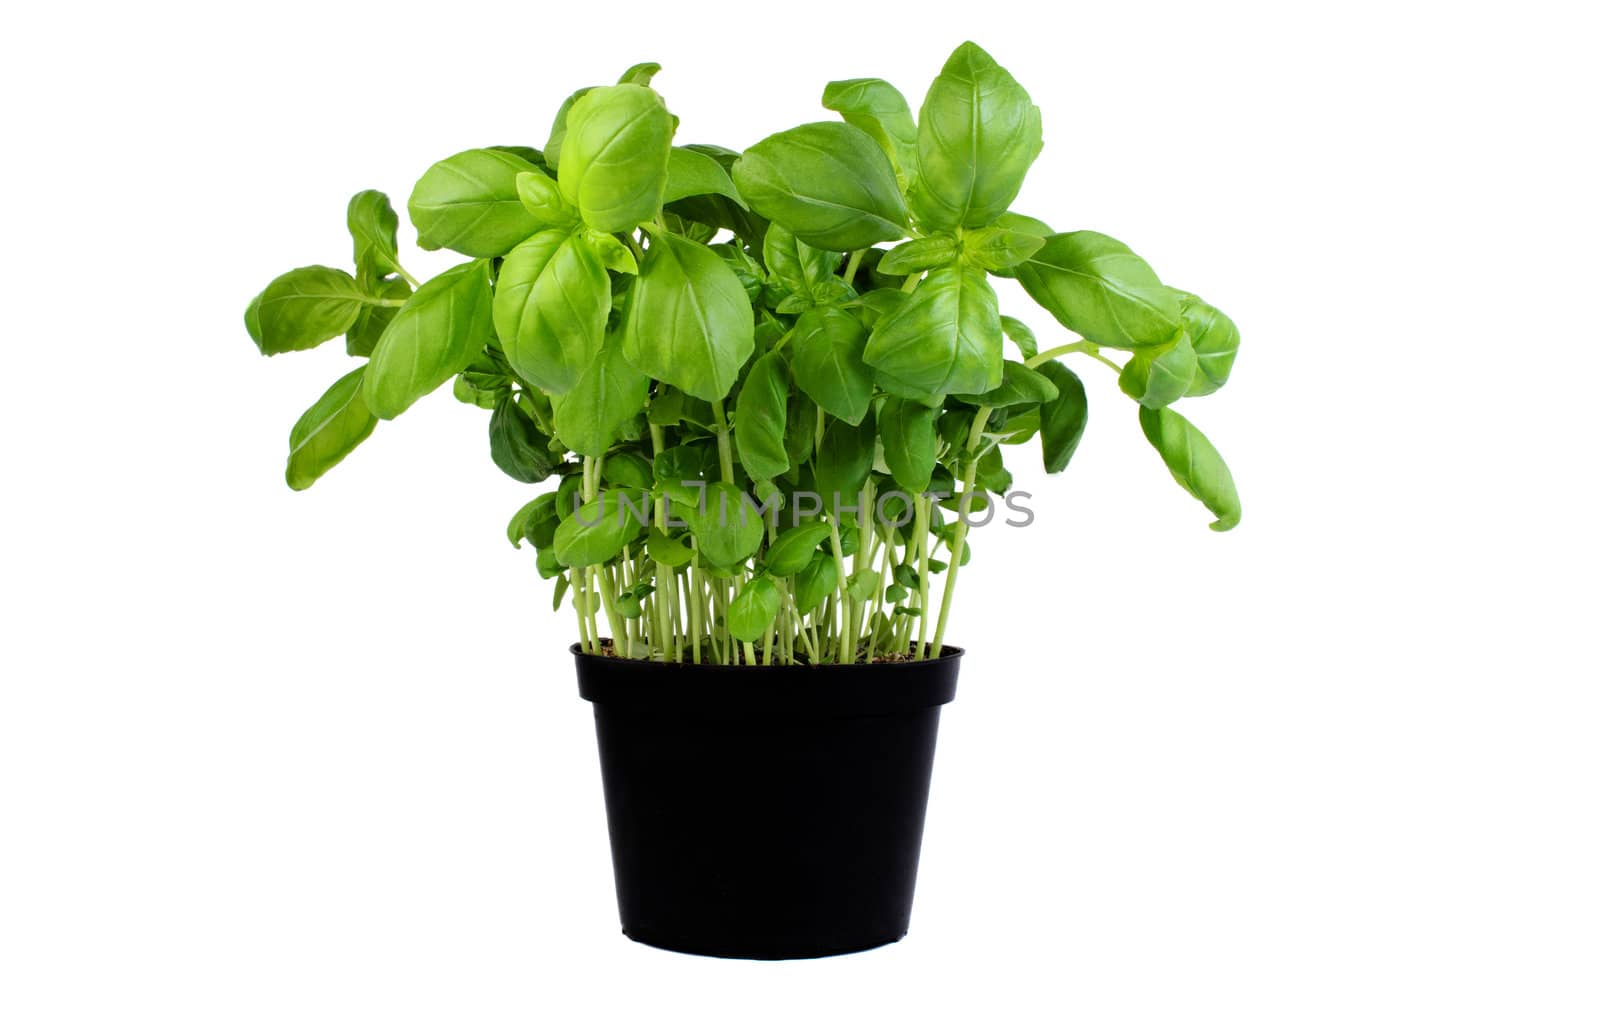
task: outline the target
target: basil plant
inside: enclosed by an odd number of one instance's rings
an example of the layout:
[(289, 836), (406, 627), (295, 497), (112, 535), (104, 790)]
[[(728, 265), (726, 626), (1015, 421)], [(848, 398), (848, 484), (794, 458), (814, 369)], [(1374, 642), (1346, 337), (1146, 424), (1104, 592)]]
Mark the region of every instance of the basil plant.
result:
[[(879, 78), (832, 82), (821, 103), (840, 117), (779, 131), (745, 151), (673, 141), (679, 122), (651, 84), (657, 65), (633, 66), (615, 85), (581, 88), (562, 104), (543, 148), (502, 146), (462, 151), (431, 166), (416, 184), (406, 208), (423, 250), (449, 249), (469, 259), (421, 282), (399, 262), (396, 213), (384, 193), (362, 191), (348, 205), (355, 269), (309, 266), (275, 278), (246, 309), (246, 329), (264, 355), (311, 349), (343, 335), (346, 352), (363, 363), (335, 382), (292, 428), (287, 473), (289, 486), (304, 490), (388, 420), (448, 383), (458, 400), (487, 411), (490, 458), (514, 480), (549, 487), (510, 518), (510, 542), (533, 547), (539, 572), (575, 610), (580, 647), (644, 659), (745, 664), (862, 662), (940, 655), (973, 520), (1012, 484), (1001, 450), (1038, 441), (1047, 472), (1066, 468), (1086, 427), (1086, 390), (1067, 359), (1110, 368), (1171, 475), (1229, 530), (1241, 517), (1233, 479), (1216, 449), (1172, 404), (1217, 391), (1227, 380), (1240, 338), (1232, 321), (1198, 296), (1166, 285), (1127, 245), (1096, 231), (1063, 231), (1010, 209), (1042, 144), (1041, 114), (1020, 84), (976, 44), (954, 51), (914, 116), (900, 92)], [(1012, 280), (1075, 337), (1042, 351), (1026, 325), (1001, 313), (993, 278)]]

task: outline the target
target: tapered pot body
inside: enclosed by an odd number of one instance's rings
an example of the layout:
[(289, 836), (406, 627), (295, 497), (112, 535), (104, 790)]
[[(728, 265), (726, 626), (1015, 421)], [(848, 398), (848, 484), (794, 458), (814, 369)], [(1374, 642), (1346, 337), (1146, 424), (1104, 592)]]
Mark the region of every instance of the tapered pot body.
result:
[(583, 654), (575, 648), (580, 694), (593, 703), (622, 930), (635, 941), (678, 951), (724, 957), (779, 959), (817, 957), (862, 950), (899, 940), (908, 930), (941, 706), (953, 698), (962, 650), (947, 648), (939, 658), (916, 662), (839, 666), (757, 667), (650, 663)]

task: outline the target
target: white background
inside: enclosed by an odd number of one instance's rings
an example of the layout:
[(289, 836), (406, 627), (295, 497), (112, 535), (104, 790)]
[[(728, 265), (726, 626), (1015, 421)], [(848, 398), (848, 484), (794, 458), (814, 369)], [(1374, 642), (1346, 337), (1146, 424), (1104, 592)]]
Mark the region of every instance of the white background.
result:
[[(1099, 1007), (1592, 1006), (1600, 1003), (1600, 818), (1594, 514), (1597, 235), (1594, 32), (1576, 4), (1147, 4), (651, 5), (481, 3), (29, 6), (9, 13), (4, 45), (4, 630), (0, 712), (0, 1006), (108, 1007), (1063, 1005)], [(918, 102), (949, 50), (970, 36), (1017, 75), (1044, 111), (1046, 146), (1016, 206), (1059, 227), (1109, 231), (1238, 320), (1245, 342), (1229, 388), (1185, 409), (1230, 459), (1246, 504), (1240, 529), (1221, 536), (1161, 468), (1109, 373), (1084, 362), (1092, 422), (1069, 473), (1045, 480), (1031, 448), (1008, 457), (1041, 517), (1030, 529), (977, 532), (950, 636), (972, 652), (945, 716), (912, 933), (896, 947), (828, 961), (768, 965), (684, 957), (628, 943), (618, 933), (591, 722), (565, 653), (573, 625), (501, 530), (529, 493), (490, 465), (483, 414), (440, 394), (381, 430), (311, 492), (291, 495), (280, 477), (289, 424), (349, 364), (337, 349), (262, 361), (240, 323), (245, 302), (276, 273), (309, 262), (347, 266), (344, 201), (367, 186), (403, 199), (428, 163), (470, 145), (541, 142), (563, 96), (651, 59), (685, 140), (744, 146), (777, 129), (828, 117), (817, 100), (828, 79), (883, 75)], [(1002, 302), (1046, 331), (1048, 318), (1008, 284)], [(437, 273), (452, 257), (411, 252), (413, 273)]]

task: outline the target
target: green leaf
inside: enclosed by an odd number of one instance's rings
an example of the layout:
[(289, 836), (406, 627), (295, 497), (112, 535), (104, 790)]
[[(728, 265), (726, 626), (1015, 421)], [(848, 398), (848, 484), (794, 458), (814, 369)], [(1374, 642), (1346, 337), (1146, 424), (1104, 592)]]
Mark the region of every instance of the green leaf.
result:
[(602, 466), (602, 478), (607, 486), (622, 488), (649, 489), (654, 486), (653, 462), (634, 451), (619, 451), (605, 456)]
[(490, 453), (493, 461), (504, 473), (521, 482), (538, 483), (549, 477), (561, 461), (561, 457), (549, 449), (548, 439), (540, 433), (532, 420), (517, 404), (513, 397), (507, 396), (494, 407), (489, 424)]
[(1003, 272), (1014, 268), (1025, 262), (1044, 246), (1045, 238), (1024, 232), (993, 226), (964, 233), (960, 252), (967, 262), (980, 269), (993, 272)]
[(631, 287), (624, 325), (624, 354), (641, 371), (705, 401), (724, 399), (754, 348), (754, 316), (744, 290), (726, 262), (704, 246), (672, 234), (653, 235), (638, 277)]
[(750, 148), (734, 166), (733, 177), (739, 191), (758, 214), (783, 225), (811, 246), (845, 252), (903, 236), (908, 226), (906, 207), (887, 155), (865, 132), (847, 123), (826, 122), (805, 125), (770, 136)]
[(477, 261), (459, 265), (424, 283), (397, 313), (374, 349), (363, 385), (367, 406), (381, 419), (394, 419), (416, 401), (471, 364), (493, 335), (489, 261)]
[(727, 170), (713, 158), (685, 147), (673, 147), (669, 155), (666, 184), (662, 199), (662, 204), (669, 204), (677, 200), (697, 195), (714, 194), (728, 198), (741, 207), (748, 209), (734, 184)]
[(797, 610), (802, 615), (808, 614), (819, 607), (838, 588), (838, 573), (836, 561), (829, 555), (818, 552), (811, 559), (803, 570), (796, 576), (794, 597)]
[(787, 471), (790, 464), (784, 445), (789, 383), (788, 367), (780, 354), (768, 353), (754, 363), (747, 374), (736, 401), (733, 426), (739, 461), (753, 480), (770, 479)]
[(821, 544), (829, 538), (829, 527), (821, 521), (812, 520), (784, 531), (770, 545), (765, 556), (768, 572), (778, 576), (786, 576), (796, 574), (805, 568)]
[(906, 492), (915, 495), (927, 490), (937, 458), (937, 442), (935, 424), (939, 409), (912, 400), (891, 396), (884, 401), (878, 417), (878, 428), (886, 464), (896, 483)]
[[(398, 312), (398, 307), (372, 304), (362, 304), (355, 321), (346, 334), (346, 354), (356, 357), (369, 357), (385, 329)], [(410, 284), (402, 278), (395, 277), (379, 285), (373, 292), (380, 300), (403, 301), (411, 296), (412, 290)]]
[(551, 230), (537, 233), (511, 251), (502, 264), (493, 301), (493, 323), (509, 362), (519, 376), (549, 393), (567, 393), (600, 351), (611, 306), (611, 279), (591, 248), (582, 238)]
[(954, 231), (957, 227), (980, 228), (993, 223), (1015, 200), (1027, 171), (1042, 148), (1041, 116), (1024, 89), (982, 49), (969, 41), (957, 48), (929, 89), (918, 118), (918, 175), (909, 197), (913, 212), (925, 231)]
[(570, 580), (566, 574), (562, 572), (557, 578), (554, 586), (552, 602), (552, 611), (559, 611), (564, 598), (570, 586)]
[(567, 202), (555, 180), (540, 171), (520, 172), (516, 177), (516, 189), (522, 205), (541, 228), (571, 229), (578, 223), (579, 219), (576, 209)]
[(870, 412), (857, 427), (840, 420), (830, 422), (823, 436), (821, 448), (814, 462), (816, 489), (828, 514), (838, 515), (858, 506), (860, 494), (871, 472), (875, 456), (875, 426)]
[(788, 401), (787, 418), (784, 441), (786, 454), (794, 468), (808, 460), (814, 449), (818, 419), (818, 409), (814, 401), (801, 389), (796, 388)]
[(865, 346), (864, 361), (878, 372), (879, 384), (890, 392), (932, 403), (942, 395), (984, 392), (997, 386), (1002, 379), (1003, 339), (995, 293), (982, 272), (956, 265), (932, 270), (901, 307), (879, 320)]
[(1056, 399), (1041, 406), (1039, 412), (1044, 464), (1047, 473), (1056, 473), (1065, 469), (1080, 442), (1086, 424), (1088, 411), (1086, 394), (1080, 379), (1061, 362), (1052, 360), (1042, 363), (1036, 370), (1055, 385), (1059, 393)]
[(642, 62), (632, 66), (621, 75), (618, 80), (618, 84), (631, 84), (641, 86), (649, 86), (653, 78), (661, 69), (661, 65), (653, 62)]
[(513, 153), (491, 149), (475, 149), (458, 153), (431, 166), (416, 185), (408, 203), (408, 214), (418, 233), (418, 244), (425, 249), (447, 248), (475, 258), (497, 257), (503, 255), (541, 226), (522, 203), (518, 193), (517, 177), (521, 173), (539, 171), (535, 165)]
[(286, 475), (287, 484), (295, 491), (307, 489), (370, 435), (377, 425), (377, 420), (367, 408), (360, 393), (365, 365), (350, 372), (333, 384), (293, 425)]
[(398, 218), (386, 194), (375, 190), (367, 190), (352, 196), (347, 209), (347, 226), (354, 243), (354, 261), (357, 267), (357, 278), (363, 288), (375, 294), (385, 278), (400, 271), (397, 236)]
[(1005, 335), (1018, 349), (1024, 359), (1030, 359), (1039, 353), (1037, 341), (1031, 329), (1024, 323), (1012, 317), (1001, 315), (1000, 320), (1002, 328)]
[(1197, 296), (1178, 291), (1183, 328), (1191, 343), (1196, 357), (1196, 371), (1184, 395), (1190, 397), (1210, 395), (1225, 384), (1231, 372), (1240, 341), (1240, 334), (1232, 320)]
[(762, 244), (762, 253), (768, 275), (783, 293), (807, 295), (810, 303), (816, 303), (815, 292), (833, 278), (843, 258), (839, 253), (816, 248), (798, 239), (792, 231), (780, 224), (774, 223), (769, 226)]
[(659, 529), (651, 529), (648, 535), (647, 548), (652, 559), (669, 567), (680, 567), (688, 563), (693, 557), (693, 549), (682, 541)]
[(585, 567), (608, 562), (620, 553), (624, 545), (632, 541), (643, 530), (637, 513), (643, 510), (642, 499), (646, 496), (637, 491), (605, 490), (594, 500), (584, 504), (561, 522), (556, 532), (553, 545), (556, 558), (566, 567)]
[(561, 153), (567, 133), (567, 118), (573, 104), (594, 88), (586, 87), (578, 90), (563, 101), (553, 121), (551, 131), (543, 152), (546, 164), (559, 166)]
[(730, 605), (727, 615), (727, 627), (730, 634), (741, 641), (752, 642), (760, 638), (775, 621), (781, 604), (781, 599), (778, 589), (770, 577), (759, 576), (746, 583)]
[(1154, 271), (1124, 244), (1100, 233), (1080, 231), (1051, 236), (1030, 261), (1016, 268), (1015, 275), (1030, 296), (1065, 327), (1102, 346), (1132, 349), (1170, 343), (1181, 322), (1177, 293), (1161, 284)]
[(604, 456), (622, 427), (644, 409), (650, 386), (650, 379), (630, 364), (621, 350), (621, 333), (613, 332), (604, 335), (604, 343), (601, 350), (584, 370), (571, 390), (555, 402), (554, 415), (555, 434), (560, 441), (579, 454), (594, 457)]
[(851, 313), (837, 307), (826, 306), (809, 310), (797, 319), (791, 333), (791, 350), (796, 384), (825, 411), (854, 425), (859, 424), (868, 411), (873, 391), (873, 377), (862, 357), (868, 338), (867, 330)]
[(916, 171), (917, 163), (916, 145), (917, 139), (916, 126), (905, 98), (892, 84), (877, 78), (860, 78), (830, 82), (825, 88), (822, 98), (823, 107), (839, 113), (846, 122), (862, 130), (874, 139), (889, 157), (902, 191)]
[(557, 501), (558, 493), (553, 491), (541, 494), (521, 507), (508, 523), (506, 533), (508, 539), (515, 548), (520, 549), (521, 543), (526, 540), (533, 543), (537, 547), (541, 545), (534, 538), (536, 528), (548, 524), (553, 525), (558, 523)]
[(1018, 362), (1007, 360), (1003, 362), (1003, 376), (1001, 384), (988, 392), (975, 395), (964, 395), (957, 398), (966, 403), (994, 408), (1005, 408), (1019, 405), (1049, 402), (1058, 397), (1058, 391), (1055, 385), (1046, 377)]
[(1236, 526), (1241, 518), (1241, 506), (1231, 473), (1219, 453), (1206, 437), (1185, 418), (1168, 407), (1156, 410), (1140, 407), (1140, 424), (1147, 438), (1156, 449), (1176, 481), (1217, 517), (1209, 526), (1215, 531), (1226, 531)]
[(611, 233), (626, 231), (656, 216), (661, 207), (674, 125), (665, 105), (653, 90), (636, 84), (623, 84), (591, 90), (576, 100), (568, 111), (557, 176), (561, 192), (569, 203), (577, 207), (585, 224), (593, 230)]
[(251, 304), (245, 315), (247, 331), (263, 354), (269, 355), (312, 348), (346, 332), (357, 323), (361, 308), (372, 300), (362, 292), (354, 277), (345, 271), (323, 266), (311, 266), (293, 270), (274, 279)]
[(851, 574), (847, 579), (847, 586), (846, 590), (848, 597), (858, 603), (864, 603), (873, 598), (877, 591), (880, 574), (873, 570), (864, 570)]
[(688, 510), (688, 514), (681, 516), (694, 534), (697, 548), (705, 562), (714, 567), (730, 569), (742, 563), (758, 550), (763, 539), (764, 527), (761, 515), (739, 487), (729, 483), (715, 482), (707, 485), (701, 494), (698, 506)]
[(1170, 405), (1182, 397), (1196, 378), (1197, 365), (1195, 352), (1187, 334), (1180, 331), (1176, 340), (1164, 347), (1139, 350), (1125, 365), (1119, 377), (1119, 388), (1143, 406), (1155, 409)]
[(889, 250), (877, 265), (877, 272), (893, 276), (908, 275), (951, 264), (956, 260), (960, 252), (960, 245), (953, 235), (941, 234), (929, 237), (910, 240)]

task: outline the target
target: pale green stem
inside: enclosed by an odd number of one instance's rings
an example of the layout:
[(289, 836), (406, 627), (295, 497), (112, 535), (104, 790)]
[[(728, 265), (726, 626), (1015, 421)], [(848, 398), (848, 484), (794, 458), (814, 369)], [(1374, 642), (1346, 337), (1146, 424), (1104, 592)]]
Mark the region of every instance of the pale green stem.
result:
[(963, 478), (960, 502), (963, 506), (960, 511), (956, 533), (954, 538), (934, 640), (932, 644), (932, 655), (936, 658), (941, 655), (944, 637), (963, 555), (969, 524), (967, 512), (975, 480), (978, 460), (977, 448), (982, 439), (984, 428), (992, 411), (991, 407), (981, 407), (974, 418), (967, 444), (968, 457)]

